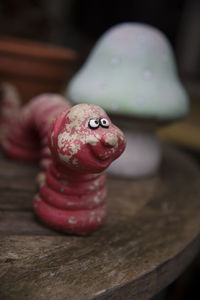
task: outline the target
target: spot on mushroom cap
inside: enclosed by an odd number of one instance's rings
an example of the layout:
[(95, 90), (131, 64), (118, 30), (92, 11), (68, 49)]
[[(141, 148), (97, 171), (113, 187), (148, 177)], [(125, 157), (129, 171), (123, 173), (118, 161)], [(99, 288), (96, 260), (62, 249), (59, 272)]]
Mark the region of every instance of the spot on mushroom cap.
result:
[(81, 69), (72, 79), (67, 89), (68, 97), (75, 103), (91, 103), (99, 105), (109, 112), (146, 117), (152, 117), (160, 119), (170, 119), (182, 117), (188, 112), (188, 96), (178, 77), (174, 56), (170, 45), (165, 36), (158, 30), (148, 25), (136, 23), (124, 23), (113, 27), (104, 34), (99, 40)]

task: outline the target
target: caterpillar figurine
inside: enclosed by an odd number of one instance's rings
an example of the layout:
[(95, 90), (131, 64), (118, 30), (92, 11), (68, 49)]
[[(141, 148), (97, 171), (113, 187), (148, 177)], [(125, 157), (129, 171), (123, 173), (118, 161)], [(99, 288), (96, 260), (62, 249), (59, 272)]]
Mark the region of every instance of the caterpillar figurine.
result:
[(52, 228), (66, 233), (79, 234), (88, 234), (99, 228), (103, 223), (106, 217), (107, 209), (105, 201), (106, 195), (106, 176), (103, 172), (110, 164), (114, 160), (121, 155), (125, 148), (125, 138), (123, 134), (111, 121), (103, 109), (98, 106), (89, 104), (81, 104), (71, 107), (67, 101), (60, 96), (52, 95), (42, 95), (33, 100), (22, 109), (21, 116), (8, 137), (1, 145), (8, 156), (17, 159), (31, 160), (40, 158), (41, 167), (46, 170), (45, 178), (45, 182), (40, 188), (39, 192), (34, 198), (34, 209), (38, 217), (43, 223)]

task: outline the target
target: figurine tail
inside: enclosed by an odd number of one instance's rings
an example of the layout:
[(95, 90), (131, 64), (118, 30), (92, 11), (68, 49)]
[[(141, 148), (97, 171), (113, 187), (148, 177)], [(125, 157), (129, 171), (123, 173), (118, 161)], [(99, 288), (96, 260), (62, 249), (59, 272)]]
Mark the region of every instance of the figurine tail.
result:
[(17, 90), (14, 86), (9, 83), (5, 82), (4, 82), (0, 84), (0, 144), (7, 138), (13, 125), (19, 117), (20, 108), (21, 104), (21, 100), (19, 94)]
[(18, 108), (17, 117), (15, 118), (9, 115), (7, 117), (7, 124), (9, 124), (9, 130), (2, 140), (1, 144), (4, 151), (7, 156), (13, 159), (23, 161), (31, 161), (40, 160), (40, 164), (43, 170), (48, 168), (51, 161), (51, 155), (48, 146), (48, 132), (50, 125), (52, 121), (60, 112), (64, 110), (70, 106), (69, 102), (63, 97), (59, 95), (53, 94), (43, 94), (39, 96), (34, 98), (20, 109)]

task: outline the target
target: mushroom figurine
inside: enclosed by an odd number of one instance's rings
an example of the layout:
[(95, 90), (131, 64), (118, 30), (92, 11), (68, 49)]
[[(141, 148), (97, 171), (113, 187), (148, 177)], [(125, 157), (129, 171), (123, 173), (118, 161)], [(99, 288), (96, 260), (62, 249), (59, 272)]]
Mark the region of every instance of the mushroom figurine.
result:
[(110, 165), (110, 163), (121, 155), (125, 148), (125, 138), (123, 134), (111, 121), (103, 109), (98, 106), (89, 104), (79, 104), (59, 114), (51, 126), (49, 133), (49, 145), (53, 161), (46, 174), (46, 180), (45, 184), (41, 186), (39, 194), (35, 196), (34, 205), (35, 211), (41, 221), (51, 228), (62, 231), (66, 233), (81, 234), (87, 234), (92, 232), (99, 228), (104, 222), (107, 212), (105, 200), (106, 195), (105, 176), (102, 172)]
[(185, 116), (188, 110), (188, 96), (178, 77), (176, 65), (172, 49), (167, 39), (159, 30), (148, 25), (136, 23), (122, 23), (111, 28), (99, 39), (85, 63), (76, 75), (72, 79), (67, 88), (67, 93), (69, 100), (73, 103), (81, 103), (85, 102), (99, 105), (107, 111), (116, 124), (122, 128), (127, 140), (127, 147), (123, 154), (108, 170), (113, 174), (128, 177), (141, 177), (154, 174), (158, 169), (162, 156), (162, 147), (155, 135), (155, 131), (158, 126), (162, 125)]

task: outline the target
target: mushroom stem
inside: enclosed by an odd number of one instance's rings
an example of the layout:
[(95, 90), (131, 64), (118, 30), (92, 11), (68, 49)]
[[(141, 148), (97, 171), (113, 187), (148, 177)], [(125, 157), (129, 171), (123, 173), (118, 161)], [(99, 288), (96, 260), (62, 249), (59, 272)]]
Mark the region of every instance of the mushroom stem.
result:
[(159, 167), (161, 159), (162, 153), (161, 144), (153, 132), (147, 132), (140, 130), (132, 130), (122, 129), (126, 136), (127, 144), (126, 149), (119, 159), (116, 161), (109, 167), (108, 172), (113, 175), (129, 178), (138, 178), (155, 174)]

